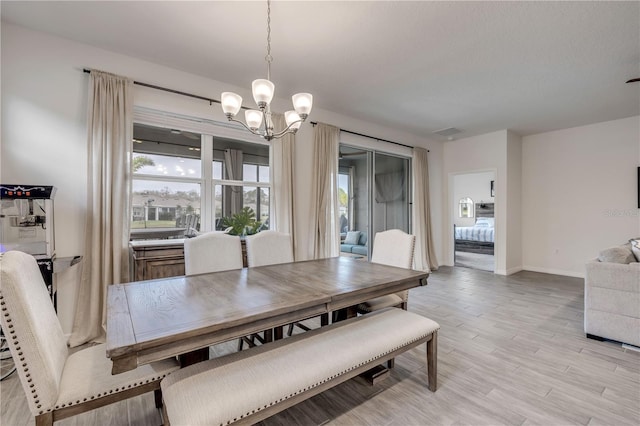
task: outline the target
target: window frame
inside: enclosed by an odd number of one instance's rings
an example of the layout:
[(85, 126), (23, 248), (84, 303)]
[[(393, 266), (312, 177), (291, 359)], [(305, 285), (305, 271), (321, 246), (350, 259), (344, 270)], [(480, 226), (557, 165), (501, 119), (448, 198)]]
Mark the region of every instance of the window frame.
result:
[[(174, 129), (201, 134), (200, 147), (201, 175), (199, 178), (174, 176), (168, 177), (132, 172), (131, 176), (132, 180), (158, 181), (184, 183), (193, 183), (200, 184), (200, 232), (209, 232), (215, 230), (215, 197), (214, 190), (216, 185), (229, 186), (254, 187), (269, 188), (269, 216), (272, 211), (271, 204), (273, 173), (273, 152), (272, 145), (257, 136), (248, 133), (237, 126), (231, 124), (155, 110), (143, 107), (134, 106), (133, 123), (167, 129)], [(249, 143), (267, 146), (269, 150), (269, 182), (259, 182), (218, 179), (213, 179), (213, 155), (214, 141), (215, 137), (235, 140), (239, 142)], [(132, 145), (132, 156), (135, 149)], [(260, 166), (265, 165), (251, 163)], [(131, 214), (133, 216), (133, 205)]]

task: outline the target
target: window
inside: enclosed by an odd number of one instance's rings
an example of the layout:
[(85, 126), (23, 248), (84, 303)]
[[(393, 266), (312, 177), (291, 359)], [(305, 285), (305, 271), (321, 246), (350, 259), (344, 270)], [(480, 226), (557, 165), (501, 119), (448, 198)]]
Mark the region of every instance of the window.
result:
[(134, 123), (131, 239), (181, 237), (193, 231), (224, 230), (223, 218), (239, 212), (244, 207), (251, 207), (261, 223), (260, 229), (268, 229), (270, 193), (269, 146), (185, 131), (152, 126)]
[[(261, 186), (245, 186), (243, 189), (243, 205), (251, 207), (256, 213), (256, 218), (263, 223), (268, 222), (269, 212), (269, 188)], [(269, 165), (251, 164), (243, 164), (243, 177), (244, 181), (255, 182), (256, 184), (269, 183)]]
[(251, 208), (255, 214), (256, 220), (260, 222), (258, 230), (269, 229), (270, 189), (269, 146), (221, 138), (213, 138), (213, 167), (215, 230), (225, 230), (224, 218), (238, 213), (245, 207)]

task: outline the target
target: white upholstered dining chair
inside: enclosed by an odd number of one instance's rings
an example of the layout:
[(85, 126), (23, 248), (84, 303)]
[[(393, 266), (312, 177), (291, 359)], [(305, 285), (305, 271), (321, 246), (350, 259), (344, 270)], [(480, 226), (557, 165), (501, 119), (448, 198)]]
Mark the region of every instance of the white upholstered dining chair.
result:
[[(415, 236), (406, 233), (397, 229), (393, 229), (376, 233), (374, 243), (371, 262), (391, 266), (409, 269), (413, 267), (415, 243)], [(408, 300), (408, 289), (399, 293), (392, 294), (375, 298), (359, 304), (356, 309), (359, 314), (364, 314), (390, 307), (396, 307), (407, 310)], [(395, 359), (393, 358), (387, 361), (389, 368), (393, 368)]]
[[(243, 269), (242, 250), (241, 242), (239, 236), (233, 236), (220, 231), (207, 232), (196, 237), (185, 239), (184, 246), (185, 272), (185, 276), (223, 271), (239, 269)], [(243, 340), (252, 341), (248, 338), (240, 337), (238, 341), (238, 350), (242, 350)]]
[[(294, 262), (293, 247), (290, 234), (270, 230), (266, 230), (250, 236), (246, 236), (247, 259), (248, 267), (254, 267)], [(288, 334), (291, 335), (295, 325), (305, 330), (309, 330), (309, 328), (300, 323), (289, 324), (289, 329)], [(328, 314), (322, 314), (322, 324), (328, 324)], [(264, 341), (263, 337), (253, 335), (249, 344), (252, 345), (255, 338)], [(241, 348), (242, 344), (238, 347)]]
[(31, 412), (35, 417), (36, 426), (51, 425), (55, 421), (151, 391), (156, 391), (156, 405), (161, 407), (160, 380), (180, 367), (174, 358), (142, 366), (128, 372), (115, 375), (111, 374), (112, 363), (106, 356), (105, 344), (101, 344), (70, 353), (61, 327), (38, 266), (33, 256), (17, 251), (10, 251), (2, 255), (0, 262), (0, 304), (2, 328), (5, 332)]
[(241, 242), (239, 237), (226, 234), (226, 233), (214, 231), (197, 236), (197, 237), (185, 239), (184, 243), (185, 275), (191, 275), (222, 271), (240, 269), (243, 267)]
[[(385, 265), (411, 269), (413, 265), (415, 242), (415, 236), (396, 229), (386, 231), (378, 232), (375, 236), (371, 262)], [(390, 307), (400, 307), (406, 310), (408, 299), (408, 291), (404, 291), (399, 293), (379, 297), (359, 304), (357, 308), (358, 312), (362, 314)]]
[(247, 261), (248, 267), (254, 267), (292, 262), (294, 261), (293, 250), (290, 234), (269, 230), (265, 230), (256, 234), (247, 236), (245, 239), (247, 254)]
[[(266, 230), (256, 234), (247, 236), (245, 240), (247, 255), (247, 267), (255, 267), (294, 262), (292, 242), (289, 234), (279, 232), (271, 230)], [(238, 350), (242, 350), (243, 344), (245, 341), (250, 347), (255, 345), (255, 339), (266, 344), (272, 337), (265, 334), (261, 335), (257, 333), (240, 340)]]

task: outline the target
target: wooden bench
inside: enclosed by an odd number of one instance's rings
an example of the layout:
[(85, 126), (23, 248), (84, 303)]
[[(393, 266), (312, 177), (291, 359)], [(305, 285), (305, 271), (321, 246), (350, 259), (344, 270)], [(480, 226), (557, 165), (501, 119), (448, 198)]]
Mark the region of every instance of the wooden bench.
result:
[(347, 320), (250, 349), (189, 366), (169, 375), (161, 383), (164, 404), (165, 424), (178, 425), (225, 425), (236, 422), (240, 424), (253, 424), (341, 383), (422, 343), (426, 343), (428, 386), (431, 391), (436, 391), (437, 359), (437, 333), (439, 326), (436, 322), (416, 314), (396, 308), (389, 308), (380, 311)]

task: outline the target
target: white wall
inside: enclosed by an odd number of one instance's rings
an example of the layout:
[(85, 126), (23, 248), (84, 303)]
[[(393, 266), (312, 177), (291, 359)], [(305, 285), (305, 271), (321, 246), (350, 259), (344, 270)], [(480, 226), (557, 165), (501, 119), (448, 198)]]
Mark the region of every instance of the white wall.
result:
[[(96, 68), (144, 82), (213, 98), (225, 90), (236, 91), (247, 99), (251, 99), (249, 84), (242, 88), (165, 67), (30, 30), (3, 22), (1, 32), (2, 136), (0, 181), (17, 183), (43, 183), (55, 185), (58, 189), (55, 202), (57, 256), (63, 257), (82, 254), (86, 198), (86, 119), (88, 76), (82, 72), (82, 68)], [(431, 199), (434, 210), (432, 214), (434, 227), (439, 229), (442, 218), (442, 143), (325, 111), (316, 104), (309, 120), (324, 122), (346, 129), (430, 150)], [(297, 257), (304, 259), (311, 257), (310, 237), (310, 213), (312, 145), (313, 130), (310, 124), (304, 124), (296, 137), (296, 152), (295, 225), (298, 238)], [(226, 122), (219, 105), (138, 86), (135, 86), (135, 105)], [(77, 285), (77, 273), (67, 273), (58, 285), (59, 316), (65, 333), (71, 330)], [(275, 99), (273, 105), (275, 111), (290, 109), (289, 100)], [(442, 251), (442, 237), (436, 234), (435, 242), (440, 258)]]
[(505, 268), (507, 276), (508, 275), (522, 270), (522, 174), (522, 140), (520, 136), (511, 131), (508, 131), (506, 144), (507, 156), (506, 203), (506, 212), (507, 216), (506, 231), (506, 248)]
[[(488, 172), (458, 174), (454, 175), (452, 203), (450, 207), (453, 219), (453, 223), (457, 226), (473, 226), (476, 220), (475, 213), (475, 205), (478, 203), (493, 203), (495, 198), (491, 197), (490, 186), (491, 181), (495, 181), (495, 172), (492, 171)], [(474, 203), (474, 217), (470, 218), (463, 218), (459, 217), (459, 199), (467, 197), (471, 198)]]
[(596, 257), (601, 249), (624, 243), (631, 238), (640, 236), (640, 219), (637, 204), (637, 168), (640, 164), (640, 117), (629, 118), (523, 137), (522, 142), (522, 207), (523, 257), (524, 269), (580, 277), (584, 276), (584, 266), (587, 261)]
[(443, 213), (445, 226), (443, 233), (444, 264), (453, 265), (453, 218), (457, 211), (457, 199), (455, 210), (453, 210), (454, 180), (456, 175), (489, 171), (495, 173), (495, 245), (494, 254), (496, 263), (495, 272), (499, 274), (506, 274), (506, 253), (507, 247), (506, 239), (507, 213), (506, 209), (507, 143), (507, 131), (503, 130), (478, 136), (448, 142), (444, 144), (443, 165), (443, 178), (447, 183)]

